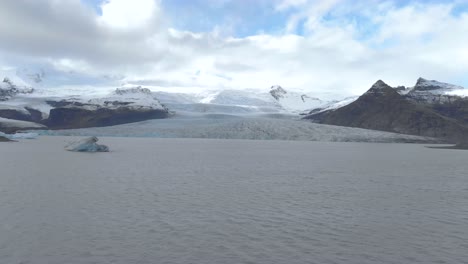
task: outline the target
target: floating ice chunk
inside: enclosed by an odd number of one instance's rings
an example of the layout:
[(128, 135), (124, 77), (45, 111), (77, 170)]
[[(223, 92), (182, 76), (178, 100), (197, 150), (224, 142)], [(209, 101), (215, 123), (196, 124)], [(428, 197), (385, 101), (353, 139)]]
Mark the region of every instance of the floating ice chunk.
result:
[(14, 134), (6, 134), (2, 132), (0, 132), (0, 136), (7, 138), (11, 140), (24, 139), (35, 139), (40, 135), (37, 133), (27, 132), (21, 133), (23, 132), (19, 132)]
[(109, 148), (106, 146), (97, 144), (98, 138), (94, 136), (93, 137), (89, 137), (75, 142), (72, 142), (66, 146), (65, 145), (65, 149), (69, 151), (80, 152), (109, 152)]

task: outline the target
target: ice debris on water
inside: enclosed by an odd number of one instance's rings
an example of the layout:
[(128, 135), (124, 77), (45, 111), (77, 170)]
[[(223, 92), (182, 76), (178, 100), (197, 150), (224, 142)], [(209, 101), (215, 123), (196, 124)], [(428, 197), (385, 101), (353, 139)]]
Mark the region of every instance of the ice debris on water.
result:
[(101, 145), (97, 144), (98, 138), (94, 136), (83, 139), (70, 143), (64, 148), (69, 151), (80, 152), (109, 152), (109, 148), (105, 145)]
[(11, 140), (26, 139), (36, 139), (39, 135), (38, 133), (26, 132), (18, 132), (14, 134), (8, 134), (1, 132), (0, 131), (0, 136), (7, 138)]

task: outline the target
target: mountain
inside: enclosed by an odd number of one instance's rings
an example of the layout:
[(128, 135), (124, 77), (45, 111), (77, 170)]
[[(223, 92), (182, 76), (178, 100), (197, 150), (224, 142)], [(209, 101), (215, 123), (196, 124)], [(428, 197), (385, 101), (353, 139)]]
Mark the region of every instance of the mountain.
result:
[(270, 88), (270, 92), (271, 96), (275, 99), (282, 108), (287, 111), (296, 113), (305, 111), (306, 110), (310, 110), (327, 104), (327, 102), (321, 100), (315, 97), (305, 94), (294, 92), (289, 92), (280, 86), (276, 85)]
[(377, 130), (432, 137), (443, 138), (450, 140), (457, 141), (462, 140), (468, 133), (468, 128), (456, 120), (438, 113), (427, 107), (409, 100), (403, 95), (399, 94), (397, 90), (387, 85), (383, 81), (379, 80), (365, 93), (355, 101), (338, 109), (326, 112), (318, 116), (313, 113), (305, 117), (305, 119), (311, 119), (326, 124), (373, 129)]
[(29, 122), (27, 128), (47, 128), (42, 125), (45, 125), (49, 128), (75, 128), (105, 126), (169, 117), (169, 111), (154, 95), (148, 88), (134, 87), (122, 89), (116, 89), (109, 94), (87, 94), (80, 93), (73, 95), (65, 95), (71, 91), (56, 90), (34, 89), (16, 75), (11, 79), (6, 76), (0, 86), (0, 119), (0, 131), (9, 133), (26, 128), (25, 122)]
[(456, 93), (465, 89), (463, 87), (441, 82), (433, 80), (427, 80), (423, 78), (419, 78), (413, 88), (410, 88), (408, 92), (404, 94), (406, 98), (415, 102), (426, 104), (433, 104), (448, 103), (460, 97)]
[(93, 127), (108, 126), (154, 119), (167, 118), (170, 111), (155, 98), (149, 89), (137, 87), (126, 89), (116, 89), (111, 95), (104, 97), (86, 100), (73, 100), (47, 101), (47, 103), (53, 107), (50, 111), (49, 117), (45, 123), (51, 128), (74, 128)]
[(243, 114), (266, 113), (283, 113), (296, 114), (325, 105), (330, 102), (320, 100), (310, 95), (293, 91), (288, 91), (280, 86), (273, 86), (268, 90), (259, 90), (253, 89), (237, 90), (229, 89), (204, 91), (197, 93), (188, 93), (172, 92), (154, 91), (154, 94), (159, 98), (162, 103), (166, 105), (172, 110), (179, 112), (210, 113)]
[(468, 125), (468, 98), (462, 95), (466, 95), (468, 91), (461, 86), (440, 82), (433, 80), (427, 80), (419, 77), (416, 84), (404, 97), (407, 99), (425, 106), (442, 115), (455, 119), (465, 125)]

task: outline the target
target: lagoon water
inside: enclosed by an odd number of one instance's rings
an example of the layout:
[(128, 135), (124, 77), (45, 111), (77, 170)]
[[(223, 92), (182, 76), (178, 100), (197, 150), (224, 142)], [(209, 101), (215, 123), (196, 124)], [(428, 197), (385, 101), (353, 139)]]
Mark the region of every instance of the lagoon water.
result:
[(112, 148), (110, 153), (88, 154), (67, 152), (62, 149), (69, 137), (43, 137), (37, 140), (0, 144), (0, 263), (46, 264), (81, 263), (302, 263), (468, 263), (468, 151), (430, 149), (414, 144), (333, 143), (309, 142), (134, 138), (105, 138), (100, 141)]

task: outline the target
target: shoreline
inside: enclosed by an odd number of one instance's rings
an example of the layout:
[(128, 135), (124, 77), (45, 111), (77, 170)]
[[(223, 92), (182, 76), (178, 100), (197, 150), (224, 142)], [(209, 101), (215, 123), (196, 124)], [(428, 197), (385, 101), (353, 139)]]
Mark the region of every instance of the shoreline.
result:
[[(434, 142), (414, 141), (410, 140), (406, 141), (370, 141), (336, 140), (337, 141), (323, 140), (308, 140), (286, 139), (267, 139), (245, 138), (226, 138), (204, 137), (166, 137), (144, 136), (99, 135), (95, 135), (100, 141), (108, 139), (113, 140), (151, 140), (159, 141), (170, 140), (186, 140), (190, 141), (194, 140), (211, 141), (227, 141), (250, 142), (280, 142), (285, 143), (289, 142), (304, 143), (335, 143), (358, 144), (379, 144), (388, 145), (392, 144), (399, 145), (429, 145), (425, 147), (431, 148), (450, 149), (457, 147), (453, 144), (440, 142), (441, 143)], [(71, 141), (91, 137), (90, 135), (72, 135), (50, 134), (39, 134), (35, 137), (21, 138), (21, 137), (9, 139), (9, 138), (0, 136), (0, 142), (21, 142), (25, 143), (29, 142), (40, 141), (46, 138), (54, 139), (70, 139)], [(33, 131), (28, 131), (24, 134), (37, 133)], [(3, 137), (6, 141), (2, 141)]]

